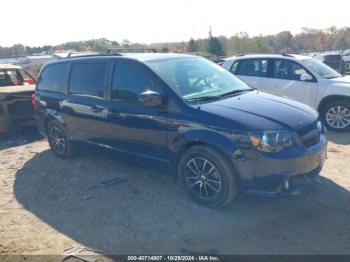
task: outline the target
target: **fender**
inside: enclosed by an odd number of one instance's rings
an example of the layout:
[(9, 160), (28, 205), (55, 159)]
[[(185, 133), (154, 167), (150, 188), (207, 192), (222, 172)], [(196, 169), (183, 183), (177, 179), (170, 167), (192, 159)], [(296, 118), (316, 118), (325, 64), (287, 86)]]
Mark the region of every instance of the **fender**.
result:
[(325, 105), (329, 102), (333, 100), (339, 99), (348, 100), (350, 104), (350, 96), (349, 94), (345, 95), (339, 94), (327, 94), (319, 103), (317, 107), (317, 109), (320, 113), (322, 109), (324, 105)]
[(46, 109), (44, 114), (43, 119), (45, 121), (39, 121), (45, 124), (44, 125), (41, 129), (40, 127), (40, 131), (41, 135), (43, 132), (46, 137), (47, 135), (47, 126), (50, 121), (57, 121), (62, 127), (68, 135), (69, 140), (70, 139), (72, 139), (72, 135), (71, 137), (69, 130), (66, 125), (63, 119), (59, 113), (56, 110), (52, 109)]
[(187, 149), (189, 145), (200, 144), (206, 144), (218, 149), (226, 155), (230, 157), (234, 155), (234, 153), (239, 147), (231, 140), (229, 138), (226, 134), (221, 133), (220, 131), (216, 131), (207, 129), (197, 129), (195, 130), (190, 130), (186, 132), (180, 133), (170, 142), (170, 150), (178, 155), (180, 153)]
[(350, 86), (349, 84), (335, 83), (333, 84), (332, 84), (327, 88), (324, 97), (335, 95), (344, 96), (350, 98)]

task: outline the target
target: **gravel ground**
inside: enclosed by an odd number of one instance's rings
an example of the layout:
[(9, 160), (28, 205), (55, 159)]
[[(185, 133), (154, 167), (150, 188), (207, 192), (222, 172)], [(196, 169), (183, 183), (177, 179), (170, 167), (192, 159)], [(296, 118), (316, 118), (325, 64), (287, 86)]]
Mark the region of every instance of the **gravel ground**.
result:
[(319, 179), (306, 190), (302, 195), (283, 199), (265, 199), (240, 194), (233, 204), (221, 210), (212, 210), (200, 207), (188, 200), (179, 189), (175, 181), (164, 175), (140, 167), (138, 161), (113, 156), (109, 151), (102, 152), (88, 149), (74, 159), (66, 160), (57, 159), (49, 150), (47, 141), (33, 131), (0, 138), (0, 255), (9, 255), (62, 254), (69, 249), (83, 246), (98, 250), (105, 254), (195, 254), (199, 253), (224, 254), (350, 254), (350, 134), (329, 133), (328, 159)]

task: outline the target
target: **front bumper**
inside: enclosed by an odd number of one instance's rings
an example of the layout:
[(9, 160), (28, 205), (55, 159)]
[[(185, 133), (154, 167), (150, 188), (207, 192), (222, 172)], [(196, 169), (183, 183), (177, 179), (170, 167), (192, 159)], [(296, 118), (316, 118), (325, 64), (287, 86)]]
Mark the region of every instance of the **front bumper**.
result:
[(326, 159), (327, 149), (327, 143), (326, 136), (322, 135), (319, 143), (310, 148), (304, 148), (298, 147), (292, 148), (280, 154), (276, 154), (258, 153), (257, 158), (255, 159), (244, 158), (233, 161), (240, 176), (240, 187), (241, 191), (251, 194), (268, 197), (278, 197), (298, 194), (309, 184), (316, 179), (320, 172)]

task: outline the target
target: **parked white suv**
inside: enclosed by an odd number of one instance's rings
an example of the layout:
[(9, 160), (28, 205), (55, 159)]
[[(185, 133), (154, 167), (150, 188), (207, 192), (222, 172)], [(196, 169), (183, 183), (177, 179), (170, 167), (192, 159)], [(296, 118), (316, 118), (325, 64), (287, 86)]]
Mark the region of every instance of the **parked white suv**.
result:
[(262, 91), (288, 98), (304, 103), (318, 110), (323, 121), (329, 129), (340, 131), (350, 130), (350, 76), (343, 76), (328, 66), (314, 59), (307, 56), (295, 55), (243, 55), (226, 59), (223, 67), (233, 73), (250, 86)]

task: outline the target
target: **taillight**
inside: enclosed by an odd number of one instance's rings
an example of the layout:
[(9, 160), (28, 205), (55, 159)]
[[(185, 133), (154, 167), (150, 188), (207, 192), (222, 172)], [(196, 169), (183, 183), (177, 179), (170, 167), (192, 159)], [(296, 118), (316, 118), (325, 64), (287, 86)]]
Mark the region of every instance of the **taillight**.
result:
[(31, 79), (24, 79), (24, 83), (28, 84), (29, 85), (34, 85), (36, 83), (35, 80), (30, 78)]
[(35, 93), (33, 93), (31, 98), (32, 102), (33, 109), (36, 109), (36, 100)]

